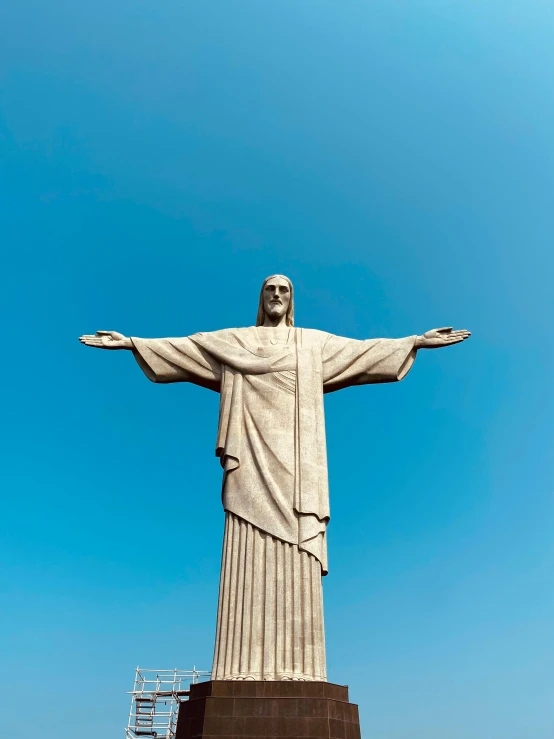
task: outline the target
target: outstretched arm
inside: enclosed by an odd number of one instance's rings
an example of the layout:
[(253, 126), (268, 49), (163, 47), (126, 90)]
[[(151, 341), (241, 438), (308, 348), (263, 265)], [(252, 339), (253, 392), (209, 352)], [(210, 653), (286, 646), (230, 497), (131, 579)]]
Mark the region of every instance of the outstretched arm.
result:
[(427, 331), (425, 334), (417, 337), (414, 347), (416, 349), (434, 349), (452, 345), (464, 341), (471, 335), (469, 331), (465, 330), (453, 330), (452, 327), (446, 327)]
[(134, 348), (131, 340), (120, 333), (115, 331), (97, 331), (96, 334), (90, 335), (84, 335), (78, 338), (83, 345), (105, 349), (126, 349), (131, 350)]
[(413, 365), (418, 349), (439, 348), (462, 342), (469, 337), (470, 332), (465, 330), (453, 330), (449, 327), (427, 331), (423, 336), (411, 336), (400, 339), (370, 339), (361, 341), (333, 335), (329, 335), (323, 349), (323, 382), (324, 392), (331, 392), (354, 385), (394, 382), (404, 378)]
[(150, 380), (157, 383), (190, 382), (216, 391), (220, 390), (221, 376), (221, 364), (187, 337), (154, 339), (129, 338), (115, 331), (97, 331), (96, 334), (79, 336), (80, 342), (87, 346), (110, 350), (124, 349), (131, 350), (139, 366)]

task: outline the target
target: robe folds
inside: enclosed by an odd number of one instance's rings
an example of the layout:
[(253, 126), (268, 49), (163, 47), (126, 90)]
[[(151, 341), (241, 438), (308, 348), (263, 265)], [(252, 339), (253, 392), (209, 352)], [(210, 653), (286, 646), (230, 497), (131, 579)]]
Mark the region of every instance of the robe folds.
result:
[[(311, 329), (291, 328), (285, 345), (269, 346), (262, 338), (263, 329), (253, 327), (194, 334), (184, 338), (150, 339), (132, 338), (136, 360), (149, 379), (157, 383), (191, 382), (221, 393), (216, 452), (224, 471), (222, 501), (227, 516), (214, 667), (214, 679), (325, 679), (325, 665), (321, 587), (313, 582), (313, 568), (318, 566), (321, 575), (327, 573), (326, 527), (330, 516), (323, 402), (323, 395), (349, 386), (399, 381), (409, 372), (416, 356), (415, 338), (354, 340)], [(302, 596), (292, 611), (280, 611), (275, 602), (294, 603), (301, 572), (309, 573), (310, 607)], [(265, 583), (248, 608), (245, 569), (254, 580)], [(270, 564), (282, 550), (291, 560), (289, 577)], [(270, 622), (277, 638), (261, 649), (256, 633), (265, 633)], [(257, 545), (257, 558), (249, 561), (247, 551)], [(289, 583), (280, 595), (276, 582)], [(280, 550), (284, 542), (293, 548)]]

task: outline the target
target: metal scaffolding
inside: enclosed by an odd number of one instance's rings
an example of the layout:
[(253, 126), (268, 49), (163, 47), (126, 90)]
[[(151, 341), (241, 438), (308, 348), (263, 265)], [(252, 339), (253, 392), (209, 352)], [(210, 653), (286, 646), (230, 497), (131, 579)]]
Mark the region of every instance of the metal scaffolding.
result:
[(190, 683), (195, 684), (202, 678), (209, 678), (212, 673), (195, 669), (189, 671), (177, 669), (169, 670), (158, 670), (136, 667), (134, 687), (130, 694), (132, 696), (128, 724), (125, 730), (127, 739), (136, 739), (140, 737), (152, 737), (160, 739), (174, 739), (175, 735), (179, 708), (181, 702), (188, 699)]

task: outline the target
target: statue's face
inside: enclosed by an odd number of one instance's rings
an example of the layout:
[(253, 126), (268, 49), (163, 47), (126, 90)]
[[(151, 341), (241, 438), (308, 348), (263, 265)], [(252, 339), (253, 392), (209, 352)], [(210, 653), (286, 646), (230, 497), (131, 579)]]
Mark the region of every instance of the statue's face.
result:
[(286, 314), (291, 298), (290, 290), (288, 282), (284, 279), (279, 277), (275, 277), (270, 279), (264, 286), (263, 297), (264, 310), (266, 314), (272, 318), (279, 318)]

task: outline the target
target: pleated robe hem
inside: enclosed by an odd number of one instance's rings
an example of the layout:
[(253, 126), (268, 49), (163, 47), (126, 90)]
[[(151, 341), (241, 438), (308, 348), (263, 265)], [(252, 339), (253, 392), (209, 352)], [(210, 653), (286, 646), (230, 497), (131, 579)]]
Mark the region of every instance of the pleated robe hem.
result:
[(228, 511), (226, 515), (219, 597), (216, 638), (212, 679), (227, 680), (295, 680), (326, 681), (325, 649), (321, 566), (316, 557), (294, 545), (275, 538)]

